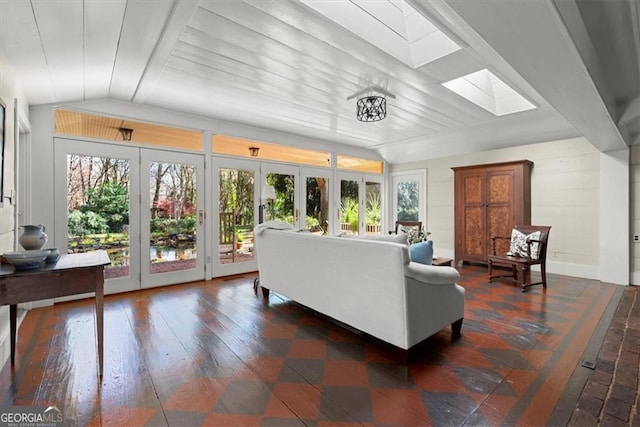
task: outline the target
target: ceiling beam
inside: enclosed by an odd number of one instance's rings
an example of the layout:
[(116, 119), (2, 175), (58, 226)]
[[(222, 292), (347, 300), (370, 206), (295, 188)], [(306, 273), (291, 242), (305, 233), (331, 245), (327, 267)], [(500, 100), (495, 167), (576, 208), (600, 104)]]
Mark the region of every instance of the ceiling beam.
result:
[(117, 99), (132, 100), (148, 65), (148, 61), (155, 49), (159, 41), (169, 17), (174, 8), (175, 0), (154, 2), (152, 8), (147, 0), (128, 0), (126, 6), (124, 17), (121, 23), (121, 33), (114, 63), (114, 68), (110, 85), (109, 96)]
[(167, 63), (172, 50), (176, 45), (181, 35), (198, 6), (199, 0), (181, 0), (175, 4), (167, 23), (163, 30), (161, 37), (153, 52), (141, 78), (133, 98), (133, 102), (143, 103), (151, 94), (163, 70)]
[(629, 102), (622, 110), (618, 124), (619, 128), (626, 136), (631, 145), (640, 143), (640, 97), (637, 97)]
[(603, 152), (621, 149), (628, 146), (610, 113), (604, 100), (609, 95), (600, 93), (565, 25), (561, 15), (551, 0), (510, 1), (498, 0), (443, 0), (464, 20), (541, 95), (583, 135), (596, 147)]

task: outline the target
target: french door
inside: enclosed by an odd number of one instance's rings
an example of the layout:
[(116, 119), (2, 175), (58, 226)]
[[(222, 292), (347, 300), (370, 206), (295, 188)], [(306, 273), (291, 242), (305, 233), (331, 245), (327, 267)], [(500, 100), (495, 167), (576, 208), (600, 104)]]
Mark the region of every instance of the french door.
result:
[(377, 176), (372, 176), (353, 173), (341, 172), (338, 176), (338, 184), (336, 190), (336, 198), (340, 201), (336, 203), (336, 214), (337, 224), (335, 228), (335, 234), (360, 235), (371, 235), (383, 233), (382, 218), (382, 212), (384, 212), (382, 187), (384, 178)]
[(198, 155), (146, 149), (141, 149), (141, 216), (141, 283), (144, 288), (204, 279), (205, 240), (204, 165), (203, 157)]
[(150, 287), (204, 279), (204, 250), (199, 250), (204, 240), (204, 170), (202, 156), (56, 138), (55, 143), (55, 213), (55, 243), (62, 252), (84, 252), (102, 248), (108, 252), (111, 262), (105, 269), (105, 294), (116, 293)]
[(212, 212), (214, 227), (213, 226), (212, 251), (214, 261), (213, 276), (223, 276), (258, 270), (253, 245), (253, 229), (258, 220), (258, 214), (260, 195), (260, 163), (235, 159), (213, 157), (213, 162), (215, 166), (213, 177), (214, 200)]
[(55, 199), (55, 236), (51, 246), (57, 246), (61, 252), (85, 252), (100, 248), (106, 249), (112, 264), (105, 267), (105, 294), (136, 290), (140, 288), (140, 210), (139, 149), (135, 148), (55, 138), (55, 181), (54, 185)]

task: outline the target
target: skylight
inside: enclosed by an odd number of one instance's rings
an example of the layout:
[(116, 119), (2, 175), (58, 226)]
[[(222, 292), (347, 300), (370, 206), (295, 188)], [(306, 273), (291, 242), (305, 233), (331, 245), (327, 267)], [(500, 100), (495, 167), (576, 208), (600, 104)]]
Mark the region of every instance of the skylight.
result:
[(403, 0), (331, 0), (302, 0), (300, 1), (365, 40), (413, 68), (417, 68), (460, 49), (458, 45), (437, 28), (426, 18)]
[(500, 116), (533, 109), (537, 107), (527, 100), (490, 71), (486, 69), (481, 70), (441, 84), (442, 85), (495, 115)]

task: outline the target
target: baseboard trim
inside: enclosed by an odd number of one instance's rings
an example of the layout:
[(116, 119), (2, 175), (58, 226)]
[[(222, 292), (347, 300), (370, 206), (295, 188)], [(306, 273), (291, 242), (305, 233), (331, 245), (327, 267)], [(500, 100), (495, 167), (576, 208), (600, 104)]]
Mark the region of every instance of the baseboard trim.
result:
[(550, 273), (596, 280), (600, 280), (600, 267), (598, 266), (587, 265), (557, 262), (555, 261), (550, 261), (547, 257), (547, 272)]

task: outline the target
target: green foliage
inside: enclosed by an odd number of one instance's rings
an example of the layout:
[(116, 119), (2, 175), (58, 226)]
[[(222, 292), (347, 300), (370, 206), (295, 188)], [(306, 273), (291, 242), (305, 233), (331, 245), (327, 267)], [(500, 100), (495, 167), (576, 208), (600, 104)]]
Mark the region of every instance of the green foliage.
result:
[(124, 185), (117, 183), (105, 183), (94, 189), (87, 189), (86, 193), (87, 201), (85, 205), (78, 207), (83, 213), (94, 212), (105, 219), (109, 232), (120, 232), (123, 228), (123, 226), (129, 223), (129, 203), (128, 190)]
[(381, 220), (381, 201), (380, 194), (375, 192), (368, 192), (366, 199), (366, 216), (365, 214), (367, 224), (380, 224)]
[(346, 223), (350, 224), (350, 228), (354, 231), (358, 229), (359, 216), (358, 218), (359, 205), (358, 200), (350, 197), (342, 198), (341, 204), (341, 208), (340, 213), (341, 223)]
[(254, 216), (254, 172), (234, 169), (220, 169), (219, 197), (220, 212), (234, 212), (236, 221), (241, 224), (253, 224)]
[(410, 244), (418, 243), (423, 241), (427, 241), (428, 237), (431, 233), (427, 231), (426, 233), (422, 228), (418, 229), (417, 227), (414, 227), (410, 229), (408, 233), (409, 235), (408, 239)]
[(73, 236), (85, 236), (89, 234), (98, 234), (107, 232), (109, 229), (107, 222), (102, 216), (92, 211), (82, 212), (78, 210), (74, 210), (68, 214), (68, 233)]
[(195, 216), (189, 216), (178, 220), (171, 218), (155, 218), (150, 221), (150, 229), (151, 233), (157, 236), (161, 235), (182, 234), (195, 234), (196, 222)]
[(194, 234), (196, 229), (196, 220), (195, 215), (191, 216), (187, 216), (178, 221), (178, 232), (186, 234)]
[(397, 219), (401, 221), (417, 221), (419, 217), (419, 208), (418, 204), (419, 196), (419, 187), (417, 182), (413, 181), (399, 183), (397, 190), (397, 207), (398, 205)]
[(320, 226), (320, 222), (318, 218), (311, 216), (306, 216), (306, 228), (311, 231), (322, 231), (322, 229)]

